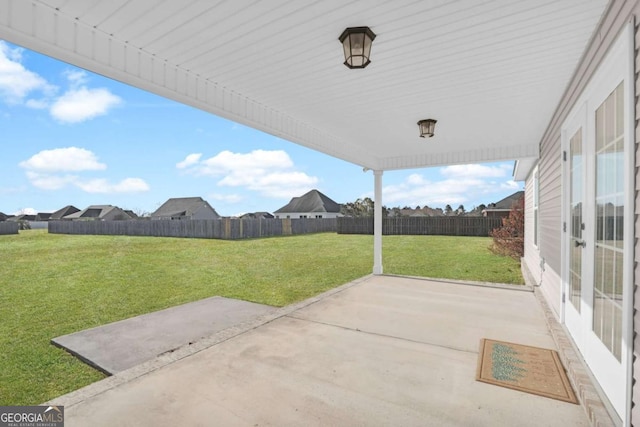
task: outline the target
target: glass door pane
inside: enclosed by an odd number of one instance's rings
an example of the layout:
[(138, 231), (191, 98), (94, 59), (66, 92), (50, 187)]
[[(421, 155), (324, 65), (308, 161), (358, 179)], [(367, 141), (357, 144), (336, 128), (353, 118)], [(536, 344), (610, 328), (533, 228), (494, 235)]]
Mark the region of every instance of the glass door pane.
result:
[(623, 115), (622, 101), (623, 84), (622, 82), (596, 110), (596, 163), (595, 167), (596, 177), (595, 205), (596, 213), (596, 230), (594, 272), (593, 332), (620, 362), (622, 350), (622, 306), (624, 231), (624, 160)]
[(579, 129), (570, 140), (570, 163), (569, 167), (570, 171), (570, 215), (569, 274), (569, 301), (579, 314), (581, 310), (582, 284), (582, 243), (583, 221), (582, 217), (583, 201), (583, 175), (582, 129)]

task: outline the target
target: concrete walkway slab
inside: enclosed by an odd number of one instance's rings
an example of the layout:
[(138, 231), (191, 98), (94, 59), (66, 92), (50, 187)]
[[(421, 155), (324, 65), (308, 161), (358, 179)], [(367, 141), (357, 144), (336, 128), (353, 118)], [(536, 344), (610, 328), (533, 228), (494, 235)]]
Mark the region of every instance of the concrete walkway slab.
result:
[(332, 425), (365, 426), (512, 426), (586, 426), (589, 422), (580, 406), (475, 381), (479, 339), (484, 337), (555, 348), (534, 293), (385, 276), (372, 276), (293, 309), (283, 308), (262, 324), (252, 326), (193, 354), (132, 376), (130, 370), (103, 382), (50, 402), (65, 404), (66, 426), (236, 425), (321, 426)]
[(112, 323), (102, 326), (58, 337), (51, 340), (53, 344), (68, 351), (87, 363), (110, 375), (120, 372), (155, 358), (159, 355), (213, 334), (230, 327), (272, 312), (278, 308), (260, 304), (220, 297), (212, 297)]

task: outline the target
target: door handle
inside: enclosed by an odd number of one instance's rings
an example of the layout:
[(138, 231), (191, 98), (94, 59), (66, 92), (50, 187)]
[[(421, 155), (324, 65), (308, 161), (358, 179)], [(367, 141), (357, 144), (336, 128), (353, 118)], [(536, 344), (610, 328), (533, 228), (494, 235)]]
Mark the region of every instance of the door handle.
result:
[(585, 248), (586, 246), (586, 242), (583, 240), (581, 241), (577, 239), (575, 239), (574, 242), (575, 247), (577, 247), (582, 246), (580, 247)]

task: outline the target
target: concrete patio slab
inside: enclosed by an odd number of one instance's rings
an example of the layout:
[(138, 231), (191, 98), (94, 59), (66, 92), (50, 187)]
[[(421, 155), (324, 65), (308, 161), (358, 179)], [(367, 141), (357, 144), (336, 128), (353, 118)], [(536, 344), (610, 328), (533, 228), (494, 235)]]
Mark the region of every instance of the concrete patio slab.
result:
[(155, 358), (159, 355), (254, 318), (275, 311), (276, 307), (221, 297), (213, 297), (131, 318), (90, 329), (58, 337), (51, 340), (53, 344), (68, 351), (87, 363), (110, 375), (120, 372)]
[(98, 384), (48, 403), (65, 404), (66, 426), (149, 425), (270, 425), (287, 426), (364, 425), (531, 426), (588, 426), (587, 418), (580, 406), (475, 381), (479, 339), (483, 337), (554, 348), (542, 311), (533, 293), (386, 276), (372, 276), (293, 309), (283, 308), (258, 325), (254, 324), (195, 353), (161, 366), (148, 364), (150, 369), (126, 371)]
[[(515, 286), (505, 294), (504, 288), (485, 286), (469, 286), (455, 282), (428, 280), (418, 280), (423, 286), (416, 286), (416, 279), (396, 277), (391, 280), (376, 280), (369, 285), (367, 293), (357, 288), (352, 288), (298, 311), (290, 316), (302, 319), (327, 323), (356, 330), (442, 346), (463, 351), (477, 352), (480, 338), (493, 338), (517, 343), (526, 335), (528, 345), (551, 348), (555, 345), (549, 332), (541, 307), (536, 302), (532, 292), (520, 291), (525, 287)], [(345, 309), (350, 315), (345, 316)]]

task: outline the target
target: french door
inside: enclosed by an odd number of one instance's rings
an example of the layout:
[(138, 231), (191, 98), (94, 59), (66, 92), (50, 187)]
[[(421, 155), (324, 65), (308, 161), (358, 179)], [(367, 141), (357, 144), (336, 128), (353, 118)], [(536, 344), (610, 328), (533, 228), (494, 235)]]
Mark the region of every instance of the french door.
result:
[[(565, 325), (592, 372), (620, 417), (625, 420), (628, 406), (631, 312), (631, 301), (633, 282), (633, 196), (634, 150), (629, 123), (632, 109), (628, 76), (615, 60), (610, 60), (582, 96), (562, 128), (564, 192), (563, 201), (563, 308)], [(619, 47), (620, 62), (626, 51)]]

